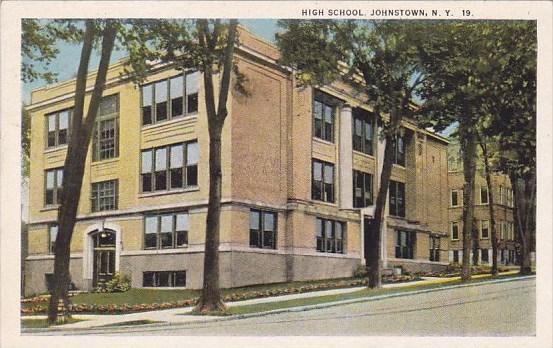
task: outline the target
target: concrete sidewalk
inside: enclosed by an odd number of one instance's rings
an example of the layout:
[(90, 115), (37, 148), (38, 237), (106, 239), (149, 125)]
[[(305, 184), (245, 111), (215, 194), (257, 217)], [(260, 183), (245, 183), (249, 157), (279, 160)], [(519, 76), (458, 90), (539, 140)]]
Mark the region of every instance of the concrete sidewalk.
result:
[[(203, 316), (191, 314), (193, 307), (184, 307), (126, 314), (108, 315), (96, 315), (76, 314), (72, 317), (83, 321), (51, 327), (47, 329), (22, 329), (22, 332), (73, 330), (90, 329), (115, 325), (124, 327), (126, 322), (145, 321), (150, 321), (155, 323), (168, 325), (221, 320), (221, 317), (215, 316)], [(364, 286), (358, 287), (318, 291), (262, 298), (231, 302), (225, 303), (229, 307), (251, 305), (255, 304), (277, 302), (298, 299), (302, 299), (332, 295), (352, 293), (366, 288)], [(445, 283), (459, 279), (459, 277), (445, 278), (437, 278), (425, 277), (422, 280), (392, 284), (384, 284), (382, 288), (401, 288), (415, 286)], [(46, 316), (27, 316), (21, 317), (27, 319), (42, 319), (47, 317)], [(501, 275), (516, 274), (516, 271), (501, 273)], [(475, 279), (485, 277), (488, 275), (477, 275), (472, 277)], [(128, 323), (136, 328), (145, 326)], [(408, 296), (408, 292), (403, 294)]]

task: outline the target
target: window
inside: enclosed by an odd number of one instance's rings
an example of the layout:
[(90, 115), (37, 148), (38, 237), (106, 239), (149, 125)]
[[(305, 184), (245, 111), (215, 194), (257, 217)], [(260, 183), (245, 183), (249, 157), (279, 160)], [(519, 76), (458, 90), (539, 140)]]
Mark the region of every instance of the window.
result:
[(353, 205), (355, 208), (359, 208), (366, 207), (373, 204), (373, 178), (372, 174), (362, 172), (353, 170), (353, 186), (354, 190)]
[(183, 212), (181, 213), (176, 213), (156, 215), (146, 216), (144, 220), (144, 249), (151, 249), (174, 248), (188, 246), (189, 217), (188, 213)]
[(46, 115), (47, 143), (47, 148), (59, 146), (67, 144), (68, 142), (70, 125), (72, 116), (72, 109), (68, 109)]
[(453, 262), (455, 263), (459, 263), (459, 252), (458, 250), (454, 250), (453, 253)]
[(142, 151), (141, 156), (141, 191), (146, 192), (159, 191), (197, 186), (198, 182), (198, 169), (199, 151), (197, 141), (186, 143), (181, 143)]
[(480, 233), (481, 239), (488, 239), (489, 237), (489, 221), (487, 220), (482, 220), (480, 224)]
[(173, 77), (145, 85), (141, 87), (141, 99), (142, 125), (148, 125), (191, 114), (198, 112), (199, 72), (190, 72), (190, 73), (178, 75)]
[(414, 257), (414, 248), (416, 239), (416, 235), (414, 232), (402, 231), (397, 231), (396, 239), (395, 258), (411, 259), (415, 258)]
[(450, 155), (449, 157), (448, 155), (448, 171), (450, 172), (454, 172), (459, 170), (461, 166), (461, 160), (459, 156)]
[(331, 220), (319, 218), (316, 218), (316, 249), (318, 252), (337, 253), (344, 253), (344, 239), (345, 239), (343, 227), (343, 223), (338, 221)]
[(186, 287), (186, 271), (155, 271), (143, 272), (143, 287)]
[(50, 255), (55, 253), (55, 244), (58, 233), (58, 225), (56, 224), (52, 224), (48, 226), (49, 250)]
[(405, 217), (405, 184), (400, 182), (392, 181), (391, 179), (389, 186), (389, 205), (390, 215), (395, 216), (401, 217)]
[(92, 184), (91, 204), (92, 208), (92, 212), (96, 212), (109, 210), (113, 210), (117, 209), (118, 185), (118, 180), (111, 180), (107, 181), (99, 182)]
[(450, 201), (451, 207), (457, 207), (462, 205), (461, 199), (462, 197), (462, 190), (451, 190), (451, 199)]
[(61, 198), (63, 179), (63, 168), (58, 168), (54, 169), (50, 169), (45, 171), (45, 206), (59, 204), (61, 203)]
[(452, 222), (450, 223), (451, 229), (451, 240), (458, 240), (459, 238), (459, 223), (457, 222)]
[(334, 142), (334, 124), (336, 105), (338, 104), (338, 100), (328, 95), (316, 90), (313, 103), (313, 131), (314, 137), (330, 142)]
[(513, 190), (511, 189), (506, 189), (506, 205), (509, 207), (514, 207), (513, 192)]
[(276, 236), (277, 218), (276, 213), (256, 210), (250, 210), (250, 247), (276, 249)]
[(506, 222), (506, 228), (507, 240), (515, 240), (516, 238), (515, 239), (514, 223), (512, 222)]
[(119, 105), (118, 94), (102, 98), (98, 110), (96, 122), (93, 137), (93, 161), (98, 161), (118, 157), (119, 139)]
[(429, 247), (430, 245), (429, 252), (429, 259), (430, 261), (439, 262), (440, 260), (440, 237), (434, 236), (429, 236)]
[(405, 137), (400, 135), (397, 135), (393, 141), (392, 143), (393, 151), (393, 163), (398, 165), (405, 166)]
[(353, 145), (353, 150), (359, 151), (373, 156), (374, 146), (374, 126), (373, 119), (372, 115), (368, 112), (361, 109), (357, 108), (353, 110), (353, 137), (352, 141)]
[(489, 256), (488, 249), (481, 249), (481, 262), (484, 263), (489, 263)]
[(313, 159), (312, 166), (312, 199), (328, 202), (334, 202), (334, 165), (329, 163)]
[(480, 186), (480, 203), (483, 204), (488, 204), (489, 199), (488, 194), (488, 187), (486, 186)]

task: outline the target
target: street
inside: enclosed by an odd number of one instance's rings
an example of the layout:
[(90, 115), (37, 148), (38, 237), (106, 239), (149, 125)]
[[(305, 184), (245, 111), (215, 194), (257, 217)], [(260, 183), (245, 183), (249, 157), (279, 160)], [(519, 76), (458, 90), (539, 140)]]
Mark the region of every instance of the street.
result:
[(184, 326), (168, 328), (164, 327), (141, 330), (138, 328), (125, 331), (105, 331), (101, 334), (123, 334), (154, 335), (223, 335), (227, 336), (248, 335), (262, 336), (299, 335), (340, 335), (445, 336), (518, 336), (535, 335), (535, 278), (523, 280), (446, 290), (369, 302), (345, 305), (301, 312), (284, 313), (244, 319), (236, 319), (216, 322), (191, 324)]

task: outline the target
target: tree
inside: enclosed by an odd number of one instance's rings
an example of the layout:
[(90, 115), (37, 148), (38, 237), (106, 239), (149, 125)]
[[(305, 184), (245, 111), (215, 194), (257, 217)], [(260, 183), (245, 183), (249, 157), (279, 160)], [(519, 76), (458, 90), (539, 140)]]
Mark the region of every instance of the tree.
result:
[(337, 80), (344, 80), (366, 96), (366, 102), (372, 106), (382, 127), (380, 137), (385, 140), (385, 147), (383, 165), (375, 207), (374, 217), (365, 237), (365, 256), (368, 273), (368, 283), (370, 288), (381, 287), (381, 252), (380, 247), (384, 213), (393, 163), (395, 141), (401, 130), (403, 118), (413, 114), (412, 108), (416, 89), (423, 83), (424, 77), (417, 68), (417, 47), (422, 38), (417, 30), (407, 23), (396, 21), (358, 21), (354, 20), (342, 21), (320, 20), (282, 20), (278, 23), (284, 28), (285, 32), (277, 35), (277, 43), (282, 53), (281, 63), (291, 67), (295, 70), (300, 81), (310, 85), (325, 85)]
[(30, 147), (30, 114), (23, 105), (21, 116), (21, 141), (22, 151), (21, 155), (22, 163), (21, 173), (23, 178), (28, 178), (29, 173)]
[(479, 108), (483, 90), (479, 89), (480, 77), (479, 72), (486, 68), (482, 63), (482, 59), (486, 53), (486, 41), (481, 32), (483, 23), (448, 22), (427, 26), (428, 36), (433, 38), (427, 41), (426, 50), (420, 52), (421, 68), (426, 73), (427, 78), (420, 90), (421, 96), (425, 101), (418, 115), (423, 126), (430, 126), (436, 131), (440, 131), (458, 121), (458, 133), (463, 159), (464, 184), (463, 189), (463, 254), (461, 279), (465, 281), (470, 279), (471, 275), (470, 260), (470, 250), (474, 240), (474, 209), (477, 136), (476, 124), (481, 114)]
[[(236, 36), (237, 20), (231, 20), (227, 25), (218, 20), (176, 21), (120, 20), (93, 21), (88, 19), (82, 36), (83, 44), (77, 78), (71, 137), (69, 142), (63, 177), (63, 191), (58, 215), (59, 231), (55, 244), (54, 289), (50, 301), (48, 318), (50, 323), (57, 321), (57, 306), (60, 299), (67, 305), (67, 285), (69, 281), (69, 252), (83, 177), (84, 165), (96, 114), (103, 91), (111, 53), (118, 33), (120, 34), (119, 42), (129, 53), (127, 74), (136, 82), (142, 81), (151, 65), (147, 62), (154, 59), (172, 63), (183, 69), (192, 67), (204, 72), (204, 79), (210, 139), (210, 187), (206, 235), (206, 247), (204, 289), (198, 310), (202, 312), (224, 309), (219, 288), (219, 267), (218, 257), (221, 186), (221, 133), (227, 113), (226, 107), (231, 75), (234, 70), (237, 82), (243, 81), (243, 77), (233, 64), (234, 47), (237, 40)], [(100, 63), (86, 118), (84, 120), (84, 106), (85, 86), (90, 56), (94, 43), (102, 38)], [(44, 45), (51, 45), (56, 41), (47, 35), (59, 34), (58, 39), (78, 39), (78, 33), (71, 37), (66, 32), (61, 33), (49, 23), (42, 28), (42, 36), (49, 37)], [(218, 104), (216, 109), (213, 76), (222, 69)], [(38, 75), (32, 66), (31, 73), (44, 78), (53, 75)], [(30, 31), (40, 32), (39, 28), (30, 25)], [(43, 48), (48, 52), (58, 52), (53, 48)]]
[(536, 78), (537, 56), (537, 32), (536, 23), (532, 21), (518, 21), (494, 28), (493, 33), (496, 38), (495, 46), (497, 51), (494, 67), (489, 74), (490, 82), (495, 88), (488, 90), (486, 108), (492, 117), (488, 131), (497, 137), (499, 143), (500, 165), (503, 170), (509, 174), (513, 190), (515, 225), (517, 233), (517, 239), (521, 246), (521, 264), (520, 273), (525, 274), (531, 273), (530, 251), (534, 248), (536, 225)]
[[(115, 21), (107, 20), (103, 23), (95, 20), (86, 20), (81, 56), (77, 76), (71, 134), (64, 166), (61, 201), (58, 213), (59, 230), (55, 245), (54, 274), (54, 282), (49, 304), (48, 317), (48, 323), (54, 323), (65, 318), (58, 318), (58, 304), (61, 299), (67, 307), (68, 304), (68, 287), (70, 280), (69, 266), (70, 258), (70, 243), (74, 228), (82, 184), (87, 151), (91, 137), (96, 115), (102, 95), (104, 87), (111, 54), (114, 44), (116, 32)], [(89, 105), (85, 119), (84, 116), (86, 85), (89, 61), (94, 42), (97, 37), (102, 38), (100, 63)]]
[(47, 67), (57, 56), (59, 50), (55, 45), (58, 41), (62, 40), (74, 43), (78, 42), (82, 36), (82, 30), (79, 29), (75, 22), (60, 20), (49, 21), (33, 19), (22, 19), (22, 34), (21, 49), (22, 53), (21, 74), (23, 82), (31, 82), (37, 80), (43, 80), (49, 83), (55, 82), (58, 75), (54, 72), (42, 69)]
[(492, 166), (490, 162), (491, 156), (489, 149), (490, 147), (490, 142), (479, 132), (477, 135), (479, 144), (482, 152), (482, 158), (484, 162), (484, 170), (488, 191), (489, 198), (488, 201), (488, 208), (490, 216), (491, 239), (492, 243), (492, 267), (491, 272), (492, 276), (496, 276), (498, 273), (498, 266), (497, 262), (498, 256), (498, 239), (494, 204), (494, 196), (492, 190), (492, 182), (491, 178)]
[[(58, 318), (58, 304), (60, 300), (67, 306), (69, 302), (68, 297), (70, 250), (70, 243), (76, 219), (76, 215), (79, 201), (88, 146), (90, 141), (97, 111), (102, 96), (111, 54), (114, 45), (117, 28), (116, 22), (112, 20), (86, 20), (84, 32), (82, 28), (82, 22), (61, 20), (45, 21), (26, 19), (22, 21), (22, 79), (27, 83), (41, 78), (47, 82), (52, 82), (56, 80), (56, 73), (49, 71), (39, 70), (39, 66), (48, 66), (59, 52), (55, 45), (59, 40), (74, 43), (83, 42), (80, 61), (76, 79), (75, 102), (71, 131), (63, 173), (61, 201), (58, 211), (59, 232), (55, 244), (54, 275), (54, 282), (49, 304), (48, 321), (51, 324), (65, 318)], [(99, 68), (85, 119), (84, 105), (86, 83), (91, 52), (96, 41), (101, 40), (101, 55)], [(25, 150), (25, 136), (22, 143)], [(24, 126), (21, 132), (25, 132)]]
[[(536, 44), (535, 23), (533, 29), (531, 22), (454, 22), (437, 24), (430, 35), (436, 35), (437, 40), (433, 40), (432, 55), (422, 56), (423, 65), (428, 77), (422, 89), (424, 98), (428, 100), (423, 109), (429, 124), (439, 130), (455, 121), (459, 122), (459, 133), (464, 160), (465, 185), (464, 190), (465, 202), (463, 210), (464, 226), (463, 230), (464, 250), (462, 280), (470, 279), (470, 270), (467, 253), (469, 249), (474, 193), (474, 161), (476, 145), (480, 141), (486, 153), (485, 158), (489, 159), (489, 139), (497, 139), (501, 156), (510, 174), (515, 191), (522, 191), (529, 202), (535, 202), (535, 61)], [(515, 215), (521, 240), (527, 237), (523, 231), (531, 231), (535, 217), (535, 203), (516, 204)], [(497, 245), (495, 227), (492, 227), (492, 242)], [(529, 184), (522, 189), (519, 180)], [(488, 173), (491, 168), (488, 162)], [(495, 261), (498, 255), (494, 252)]]
[[(161, 62), (173, 64), (179, 69), (195, 69), (203, 73), (209, 140), (209, 193), (206, 223), (203, 286), (201, 297), (195, 311), (201, 313), (218, 312), (226, 310), (222, 301), (219, 283), (219, 247), (222, 177), (221, 157), (222, 153), (222, 130), (228, 113), (227, 102), (231, 85), (231, 76), (235, 76), (235, 87), (242, 91), (241, 82), (243, 78), (233, 61), (235, 47), (238, 43), (237, 34), (237, 20), (232, 19), (227, 22), (217, 19), (211, 20), (199, 19), (197, 20), (151, 20), (141, 21), (134, 31), (125, 33), (125, 39), (134, 42), (129, 48), (132, 73), (140, 77), (145, 75), (150, 67), (144, 63), (143, 57)], [(213, 78), (218, 74), (220, 82), (216, 83)], [(215, 88), (216, 84), (219, 88), (216, 99)]]

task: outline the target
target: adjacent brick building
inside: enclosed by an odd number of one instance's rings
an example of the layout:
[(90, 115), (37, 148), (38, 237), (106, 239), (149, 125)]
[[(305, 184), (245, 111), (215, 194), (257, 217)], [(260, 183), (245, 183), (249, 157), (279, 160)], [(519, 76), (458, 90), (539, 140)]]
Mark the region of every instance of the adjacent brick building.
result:
[[(228, 103), (229, 114), (223, 130), (223, 175), (220, 250), (221, 287), (233, 287), (253, 284), (351, 276), (363, 261), (363, 229), (372, 215), (382, 164), (384, 144), (378, 137), (378, 124), (370, 106), (346, 85), (340, 84), (318, 89), (297, 86), (292, 73), (277, 64), (278, 52), (272, 45), (242, 30), (236, 63), (247, 78), (248, 97), (234, 91)], [(122, 76), (123, 62), (110, 66), (104, 96), (86, 165), (77, 221), (71, 245), (71, 277), (76, 288), (88, 290), (117, 272), (130, 276), (133, 287), (175, 287), (200, 288), (202, 283), (204, 238), (208, 191), (208, 137), (202, 78), (197, 72), (182, 73), (169, 66), (154, 66), (146, 82), (138, 87)], [(448, 213), (447, 140), (418, 127), (407, 119), (403, 124), (403, 135), (397, 139), (382, 247), (384, 265), (388, 268), (400, 266), (407, 270), (436, 269), (448, 264)], [(57, 198), (60, 192), (74, 97), (75, 79), (35, 90), (28, 109), (32, 116), (31, 126), (30, 217), (25, 275), (26, 294), (46, 291), (53, 264), (52, 244), (56, 237)], [(93, 83), (93, 72), (87, 86)]]
[[(480, 158), (477, 164), (475, 194), (474, 225), (478, 232), (479, 253), (478, 258), (480, 264), (492, 264), (491, 221), (489, 207), (489, 196), (493, 194), (495, 221), (499, 241), (498, 254), (498, 263), (504, 265), (511, 265), (517, 262), (513, 209), (514, 205), (513, 194), (509, 177), (503, 173), (495, 172), (491, 175), (492, 187), (488, 187), (483, 166), (483, 162)], [(448, 179), (450, 192), (449, 205), (449, 227), (450, 231), (449, 252), (449, 262), (462, 263), (463, 246), (462, 233), (463, 226), (462, 217), (464, 175), (462, 169), (462, 163), (458, 144), (452, 142), (448, 149)]]

